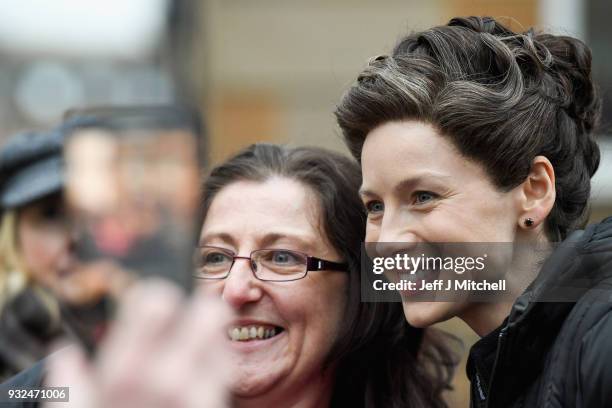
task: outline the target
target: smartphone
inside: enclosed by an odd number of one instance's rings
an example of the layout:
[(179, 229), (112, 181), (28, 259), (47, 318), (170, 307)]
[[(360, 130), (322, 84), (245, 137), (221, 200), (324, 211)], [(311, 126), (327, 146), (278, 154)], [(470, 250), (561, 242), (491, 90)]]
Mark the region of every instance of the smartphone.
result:
[(192, 110), (174, 106), (97, 108), (71, 114), (66, 122), (64, 152), (66, 175), (65, 195), (75, 237), (75, 251), (78, 267), (72, 278), (72, 291), (79, 293), (68, 302), (62, 302), (66, 327), (91, 353), (114, 312), (115, 301), (110, 278), (119, 285), (147, 277), (157, 277), (172, 281), (187, 293), (191, 291), (193, 279), (192, 255), (199, 233), (200, 208), (201, 129), (198, 116)]

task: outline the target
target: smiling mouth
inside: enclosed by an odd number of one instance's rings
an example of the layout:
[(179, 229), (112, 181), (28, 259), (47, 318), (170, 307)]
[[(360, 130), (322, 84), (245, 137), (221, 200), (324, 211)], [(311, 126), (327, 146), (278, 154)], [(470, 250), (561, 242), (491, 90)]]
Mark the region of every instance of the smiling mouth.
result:
[(248, 325), (250, 326), (235, 326), (228, 329), (228, 336), (231, 341), (244, 342), (269, 339), (278, 335), (285, 330), (282, 327), (274, 326)]

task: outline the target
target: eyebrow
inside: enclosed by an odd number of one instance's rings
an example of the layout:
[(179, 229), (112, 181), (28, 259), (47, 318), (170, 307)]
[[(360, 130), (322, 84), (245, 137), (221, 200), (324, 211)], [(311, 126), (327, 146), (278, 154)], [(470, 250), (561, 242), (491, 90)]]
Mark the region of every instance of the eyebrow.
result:
[[(398, 193), (412, 188), (425, 180), (429, 180), (434, 179), (438, 181), (447, 181), (453, 177), (434, 172), (425, 171), (411, 177), (406, 178), (397, 183), (393, 188), (394, 193)], [(359, 191), (359, 196), (370, 196), (377, 195), (376, 192), (370, 190), (362, 185)]]
[(312, 249), (312, 243), (308, 240), (302, 237), (293, 234), (279, 233), (271, 233), (265, 235), (261, 241), (262, 245), (265, 246), (270, 245), (280, 240), (284, 239), (293, 240), (299, 243), (298, 244), (306, 249)]
[[(308, 250), (312, 249), (313, 243), (307, 239), (291, 233), (268, 233), (258, 239), (263, 248), (283, 239), (294, 240), (302, 247)], [(236, 241), (230, 234), (221, 232), (216, 233), (205, 234), (199, 241), (199, 245), (209, 245), (206, 243), (217, 239), (226, 242), (235, 247), (238, 246)]]
[(206, 234), (200, 238), (199, 243), (199, 245), (207, 245), (207, 242), (212, 241), (216, 239), (218, 239), (224, 242), (226, 242), (233, 246), (236, 246), (236, 242), (230, 234), (221, 232), (220, 233), (216, 233), (212, 233)]

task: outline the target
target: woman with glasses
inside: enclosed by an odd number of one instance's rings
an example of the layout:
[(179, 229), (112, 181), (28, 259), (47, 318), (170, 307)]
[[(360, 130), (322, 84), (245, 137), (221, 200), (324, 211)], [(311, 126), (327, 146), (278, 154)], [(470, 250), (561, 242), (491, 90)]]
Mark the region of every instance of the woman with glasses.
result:
[(208, 295), (222, 298), (235, 314), (226, 329), (232, 355), (232, 396), (237, 407), (436, 407), (445, 406), (441, 394), (448, 384), (448, 375), (453, 362), (451, 355), (435, 336), (410, 327), (403, 319), (400, 304), (361, 303), (360, 298), (360, 248), (364, 229), (365, 217), (357, 192), (361, 179), (358, 164), (341, 155), (317, 148), (289, 148), (258, 143), (213, 170), (205, 184), (204, 199), (205, 214), (200, 243), (196, 256), (198, 288)]

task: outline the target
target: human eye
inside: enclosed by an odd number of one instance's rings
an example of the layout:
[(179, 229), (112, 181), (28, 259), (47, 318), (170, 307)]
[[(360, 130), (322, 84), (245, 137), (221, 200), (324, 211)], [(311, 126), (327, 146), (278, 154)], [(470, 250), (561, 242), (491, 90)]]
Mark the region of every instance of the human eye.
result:
[(47, 221), (55, 221), (59, 219), (63, 219), (66, 215), (61, 206), (57, 204), (48, 204), (41, 208), (41, 214), (43, 219)]
[(269, 255), (270, 261), (276, 265), (294, 265), (300, 263), (302, 257), (290, 251), (282, 250), (275, 250), (271, 251)]
[(196, 277), (209, 278), (217, 279), (218, 278), (223, 278), (231, 266), (233, 261), (233, 253), (224, 251), (223, 249), (215, 248), (208, 248), (204, 247), (197, 253), (194, 266), (196, 270)]
[(427, 191), (416, 191), (413, 196), (414, 198), (414, 204), (417, 205), (422, 205), (427, 204), (439, 197), (436, 193), (431, 192)]
[(374, 200), (370, 200), (372, 201), (367, 201), (364, 205), (368, 214), (368, 215), (372, 216), (377, 215), (383, 212), (384, 210), (384, 204), (382, 201)]
[(203, 266), (213, 266), (225, 264), (231, 262), (232, 258), (228, 254), (218, 250), (209, 250), (204, 253), (202, 258), (202, 262)]

